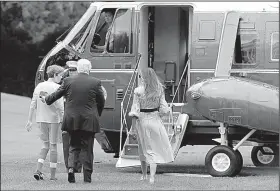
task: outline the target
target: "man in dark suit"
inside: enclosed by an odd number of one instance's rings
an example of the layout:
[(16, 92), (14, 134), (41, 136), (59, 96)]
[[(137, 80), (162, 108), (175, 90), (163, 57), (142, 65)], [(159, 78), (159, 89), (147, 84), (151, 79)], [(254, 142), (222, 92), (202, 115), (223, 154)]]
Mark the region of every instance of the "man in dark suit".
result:
[[(68, 172), (68, 161), (69, 155), (70, 141), (70, 137), (68, 132), (67, 131), (63, 131), (62, 134), (63, 150), (64, 160), (65, 166)], [(77, 69), (77, 61), (73, 61), (67, 61), (66, 64), (66, 69), (62, 78), (60, 85), (61, 85), (64, 79), (70, 76), (73, 76), (78, 74)], [(80, 173), (82, 168), (82, 165), (79, 160), (76, 160), (76, 164), (74, 166), (74, 172), (76, 173)], [(64, 100), (64, 106), (65, 104), (65, 98)]]
[(72, 76), (64, 79), (62, 84), (58, 90), (50, 95), (42, 98), (49, 106), (64, 95), (66, 100), (65, 107), (65, 111), (62, 126), (62, 131), (67, 131), (70, 136), (70, 144), (68, 164), (69, 169), (68, 172), (68, 180), (71, 184), (75, 182), (74, 165), (79, 157), (82, 164), (83, 164), (84, 182), (91, 182), (91, 176), (93, 169), (93, 146), (95, 133), (100, 132), (99, 119), (103, 110), (105, 101), (101, 85), (101, 81), (88, 75), (91, 68), (91, 64), (89, 60), (85, 59), (80, 59), (77, 63), (77, 67), (78, 75)]

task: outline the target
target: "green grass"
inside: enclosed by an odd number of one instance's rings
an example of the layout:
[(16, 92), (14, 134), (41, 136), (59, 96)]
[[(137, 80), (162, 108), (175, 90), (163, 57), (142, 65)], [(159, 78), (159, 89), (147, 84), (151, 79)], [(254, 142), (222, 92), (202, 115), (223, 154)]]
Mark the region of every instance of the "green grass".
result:
[[(76, 184), (68, 184), (66, 171), (63, 163), (58, 163), (57, 174), (58, 181), (49, 181), (49, 159), (46, 160), (43, 170), (46, 176), (44, 181), (37, 181), (32, 177), (36, 167), (37, 157), (41, 147), (41, 143), (38, 137), (38, 130), (35, 123), (32, 131), (28, 133), (25, 129), (25, 125), (28, 115), (29, 105), (31, 100), (28, 98), (1, 93), (1, 190), (155, 190), (221, 190), (279, 190), (279, 169), (265, 169), (250, 167), (245, 167), (242, 171), (242, 176), (231, 178), (208, 178), (176, 176), (166, 175), (162, 173), (176, 173), (207, 174), (204, 164), (204, 158), (206, 153), (210, 147), (188, 146), (181, 149), (174, 163), (166, 165), (159, 166), (156, 178), (156, 184), (152, 186), (140, 180), (140, 168), (117, 169), (115, 166), (117, 160), (113, 158), (113, 154), (107, 154), (102, 151), (98, 143), (95, 141), (94, 150), (94, 170), (91, 184), (84, 184), (82, 174), (76, 174)], [(251, 162), (249, 158), (250, 150), (243, 148), (242, 153), (246, 166), (250, 166)], [(59, 145), (59, 161), (63, 162), (62, 149), (62, 145)]]

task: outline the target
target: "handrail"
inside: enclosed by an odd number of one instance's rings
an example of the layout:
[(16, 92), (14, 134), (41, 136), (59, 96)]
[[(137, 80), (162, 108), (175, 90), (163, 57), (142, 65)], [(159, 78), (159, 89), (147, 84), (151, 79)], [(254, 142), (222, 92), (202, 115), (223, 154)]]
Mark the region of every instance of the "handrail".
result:
[[(133, 81), (133, 84), (131, 90), (133, 90), (133, 88), (135, 85), (137, 75), (133, 75), (136, 73), (136, 69), (138, 69), (139, 62), (141, 57), (141, 54), (139, 54), (138, 59), (136, 62), (136, 66), (134, 70), (134, 72), (132, 76), (128, 85), (128, 88), (127, 88), (124, 96), (122, 102), (124, 102), (125, 98), (126, 97), (128, 93), (127, 93), (129, 90), (131, 81)], [(125, 108), (124, 117), (125, 117), (126, 116), (129, 105), (132, 95), (130, 92), (129, 98), (126, 109)], [(134, 76), (136, 77), (134, 78), (136, 79), (132, 80)], [(126, 119), (124, 118), (125, 123), (126, 121)]]
[[(126, 126), (126, 130), (127, 134), (129, 133), (125, 116), (126, 116), (130, 101), (133, 94), (133, 93), (130, 94), (128, 100), (128, 102), (125, 109), (124, 108), (124, 103), (127, 97), (128, 92), (130, 89), (130, 87), (132, 92), (134, 85), (135, 87), (136, 80), (137, 78), (136, 71), (138, 68), (141, 56), (141, 54), (139, 54), (136, 64), (136, 66), (131, 77), (128, 85), (123, 98), (121, 102), (121, 118), (120, 137), (119, 154), (121, 157), (122, 147), (122, 136), (124, 125)], [(179, 89), (182, 82), (183, 77), (189, 65), (190, 61), (190, 56), (189, 54), (187, 63), (184, 69), (178, 85), (171, 103), (171, 109), (176, 95), (177, 94)], [(173, 111), (171, 110), (169, 121), (171, 120), (172, 126), (174, 130), (174, 128)], [(132, 83), (134, 84), (131, 84)]]
[(188, 64), (190, 61), (190, 56), (189, 54), (188, 59), (186, 66), (185, 66), (182, 74), (179, 82), (176, 90), (172, 100), (171, 105), (171, 107), (175, 99), (177, 93), (179, 89), (184, 75), (189, 64)]
[[(174, 125), (173, 114), (173, 108), (172, 110), (173, 103), (175, 99), (177, 93), (179, 89), (184, 75), (189, 65), (190, 61), (190, 53), (188, 56), (188, 60), (186, 66), (185, 66), (179, 82), (176, 90), (173, 97), (172, 101), (170, 105), (171, 111), (171, 113), (169, 117), (169, 123), (170, 121), (170, 117), (172, 121), (172, 123), (171, 121), (172, 125), (173, 130), (174, 129)], [(183, 106), (182, 108), (181, 106), (181, 112), (182, 110)], [(186, 88), (187, 87), (185, 87), (184, 92)], [(184, 97), (183, 98), (184, 100)]]
[[(136, 65), (134, 69), (133, 73), (131, 77), (128, 85), (123, 98), (121, 102), (121, 119), (120, 136), (119, 153), (120, 157), (121, 155), (122, 149), (122, 136), (124, 123), (124, 121), (126, 125), (127, 135), (128, 133), (127, 125), (125, 117), (128, 109), (129, 104), (131, 99), (132, 93), (130, 94), (126, 109), (125, 108), (125, 113), (124, 110), (123, 105), (126, 98), (131, 85), (131, 82), (133, 81), (133, 85), (131, 89), (135, 86), (135, 84), (137, 77), (136, 72), (138, 68), (141, 56), (141, 54), (138, 54), (138, 59), (137, 57)], [(131, 80), (135, 77), (135, 78), (134, 80)]]

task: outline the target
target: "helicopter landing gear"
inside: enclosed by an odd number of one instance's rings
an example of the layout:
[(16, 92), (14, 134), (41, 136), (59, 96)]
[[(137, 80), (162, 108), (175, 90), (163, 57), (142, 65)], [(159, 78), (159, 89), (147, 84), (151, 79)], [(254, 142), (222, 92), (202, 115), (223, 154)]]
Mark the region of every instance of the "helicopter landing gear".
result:
[(209, 150), (205, 158), (205, 165), (207, 170), (209, 174), (215, 177), (226, 177), (224, 176), (230, 177), (235, 176), (240, 173), (241, 170), (243, 165), (243, 159), (241, 154), (238, 150), (238, 148), (257, 130), (251, 130), (237, 145), (232, 148), (228, 145), (228, 141), (227, 134), (228, 130), (226, 125), (222, 123), (221, 122), (219, 129), (219, 130), (221, 137), (221, 145), (216, 146)]

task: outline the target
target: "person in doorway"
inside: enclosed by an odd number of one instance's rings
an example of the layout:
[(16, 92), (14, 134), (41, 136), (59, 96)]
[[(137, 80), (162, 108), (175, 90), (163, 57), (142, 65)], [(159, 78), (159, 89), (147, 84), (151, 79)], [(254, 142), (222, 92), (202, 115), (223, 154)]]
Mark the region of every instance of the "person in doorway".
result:
[(138, 147), (139, 156), (141, 163), (142, 175), (141, 180), (147, 179), (147, 164), (151, 165), (150, 166), (150, 183), (153, 184), (156, 172), (157, 164), (168, 163), (174, 161), (174, 157), (171, 145), (168, 138), (168, 135), (162, 122), (159, 114), (171, 112), (165, 99), (164, 89), (157, 76), (155, 72), (152, 68), (145, 68), (140, 71), (139, 74), (140, 85), (136, 88), (135, 87), (133, 102), (131, 110), (128, 116), (132, 116), (132, 124), (135, 128), (137, 133)]
[(83, 168), (84, 182), (88, 183), (91, 182), (91, 177), (93, 169), (93, 153), (94, 135), (100, 131), (99, 120), (103, 110), (105, 102), (100, 80), (89, 75), (91, 64), (89, 60), (85, 59), (81, 59), (77, 61), (77, 67), (78, 75), (70, 77), (64, 79), (62, 85), (53, 93), (47, 96), (42, 96), (41, 100), (49, 105), (50, 105), (63, 96), (66, 98), (65, 108), (65, 112), (62, 125), (62, 130), (68, 132), (70, 136), (70, 145), (68, 163), (68, 179), (69, 183), (75, 183), (75, 178), (74, 165), (78, 158), (82, 162)]
[(48, 80), (40, 83), (35, 88), (30, 106), (28, 121), (26, 125), (26, 128), (28, 132), (32, 130), (32, 120), (35, 109), (36, 111), (36, 122), (38, 123), (40, 131), (40, 138), (43, 142), (43, 146), (40, 152), (36, 171), (34, 174), (34, 178), (37, 180), (43, 180), (43, 175), (42, 170), (43, 164), (50, 149), (50, 166), (51, 180), (56, 180), (55, 173), (56, 175), (57, 161), (57, 145), (59, 138), (59, 132), (60, 125), (62, 121), (64, 110), (63, 99), (58, 99), (52, 106), (48, 106), (42, 103), (39, 98), (40, 94), (50, 94), (56, 91), (59, 87), (59, 83), (61, 79), (64, 68), (60, 66), (56, 65), (51, 65), (47, 69)]
[(113, 25), (112, 25), (115, 12), (115, 9), (104, 9), (104, 11), (101, 11), (105, 14), (104, 16), (106, 24), (109, 26), (107, 30), (107, 32), (105, 38), (105, 44), (102, 46), (95, 45), (91, 48), (101, 50), (103, 51), (103, 53), (109, 52), (113, 52), (113, 44), (114, 38), (112, 34), (112, 29)]

